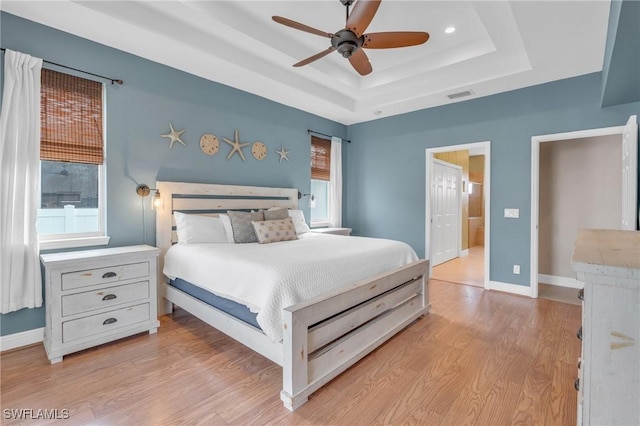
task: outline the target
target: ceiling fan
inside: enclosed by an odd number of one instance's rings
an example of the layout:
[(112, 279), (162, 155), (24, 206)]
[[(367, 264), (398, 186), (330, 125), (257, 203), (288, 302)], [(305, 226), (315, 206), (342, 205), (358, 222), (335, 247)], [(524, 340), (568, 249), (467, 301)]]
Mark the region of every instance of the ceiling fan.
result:
[[(295, 67), (301, 67), (322, 58), (335, 50), (349, 60), (354, 69), (363, 76), (372, 72), (372, 65), (363, 49), (382, 49), (412, 46), (423, 44), (429, 39), (429, 34), (425, 32), (396, 32), (364, 33), (375, 15), (382, 0), (339, 0), (346, 8), (346, 27), (334, 33), (328, 33), (280, 16), (273, 16), (272, 19), (276, 22), (289, 27), (331, 39), (331, 46), (327, 49), (293, 65)], [(350, 14), (348, 9), (355, 2), (353, 10)]]

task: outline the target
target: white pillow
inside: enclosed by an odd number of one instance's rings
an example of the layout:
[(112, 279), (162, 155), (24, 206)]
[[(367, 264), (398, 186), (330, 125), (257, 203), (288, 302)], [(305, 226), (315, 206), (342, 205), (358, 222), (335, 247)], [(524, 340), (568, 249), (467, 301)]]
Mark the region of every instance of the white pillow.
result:
[(223, 223), (220, 218), (206, 216), (193, 214), (186, 214), (178, 212), (174, 212), (178, 242), (180, 244), (211, 243), (227, 243), (228, 240)]
[(227, 240), (227, 242), (231, 243), (235, 243), (232, 225), (231, 224), (230, 217), (226, 214), (221, 213), (220, 215), (219, 213), (219, 218), (221, 221), (223, 225)]
[(289, 217), (291, 218), (295, 226), (296, 234), (301, 234), (305, 233), (310, 232), (310, 228), (308, 226), (305, 220), (304, 214), (302, 210), (288, 210)]

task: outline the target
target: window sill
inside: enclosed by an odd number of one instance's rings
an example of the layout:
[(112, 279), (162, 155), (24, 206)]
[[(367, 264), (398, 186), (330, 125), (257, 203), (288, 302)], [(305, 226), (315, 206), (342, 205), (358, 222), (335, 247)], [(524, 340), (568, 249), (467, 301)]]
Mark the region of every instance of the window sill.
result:
[(330, 227), (330, 223), (328, 221), (324, 222), (313, 222), (309, 225), (311, 229), (316, 228), (323, 228)]
[(55, 239), (39, 240), (39, 246), (40, 250), (47, 250), (62, 249), (83, 247), (107, 245), (111, 237), (107, 236), (93, 236), (91, 237), (87, 237), (65, 238)]

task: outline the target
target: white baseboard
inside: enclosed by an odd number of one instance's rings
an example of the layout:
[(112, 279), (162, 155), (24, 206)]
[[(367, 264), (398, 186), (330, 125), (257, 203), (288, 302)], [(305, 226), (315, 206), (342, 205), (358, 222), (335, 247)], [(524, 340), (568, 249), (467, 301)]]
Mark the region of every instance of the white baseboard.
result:
[(509, 293), (531, 297), (531, 288), (528, 286), (517, 285), (513, 284), (494, 281), (489, 281), (487, 289), (490, 290), (495, 290)]
[(580, 289), (584, 288), (584, 283), (573, 278), (551, 275), (542, 274), (538, 274), (538, 282), (540, 283), (569, 288)]
[(39, 328), (26, 331), (3, 336), (0, 336), (0, 352), (1, 352), (21, 347), (37, 343), (42, 342), (44, 337), (44, 328)]
[(469, 249), (464, 250), (460, 251), (459, 256), (460, 257), (464, 257), (469, 255)]

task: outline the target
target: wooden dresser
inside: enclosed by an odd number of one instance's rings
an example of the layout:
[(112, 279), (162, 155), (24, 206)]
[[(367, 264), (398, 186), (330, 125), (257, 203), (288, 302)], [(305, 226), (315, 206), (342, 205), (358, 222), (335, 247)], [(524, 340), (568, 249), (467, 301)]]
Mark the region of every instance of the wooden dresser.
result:
[(578, 391), (578, 424), (593, 425), (640, 425), (640, 231), (590, 230), (581, 229), (578, 235), (572, 260), (572, 264), (578, 280), (584, 282), (584, 288), (579, 295), (583, 301), (582, 325), (577, 337), (582, 339), (582, 353), (576, 387)]
[(155, 333), (159, 324), (157, 317), (157, 261), (159, 249), (145, 245), (47, 254), (40, 255), (44, 269), (46, 314), (44, 346), (51, 363), (61, 362), (64, 355), (144, 331)]

